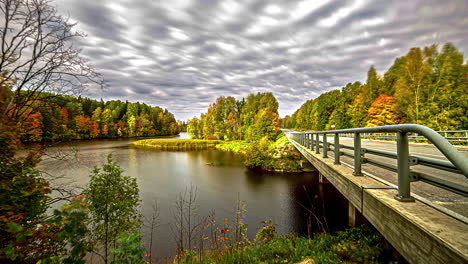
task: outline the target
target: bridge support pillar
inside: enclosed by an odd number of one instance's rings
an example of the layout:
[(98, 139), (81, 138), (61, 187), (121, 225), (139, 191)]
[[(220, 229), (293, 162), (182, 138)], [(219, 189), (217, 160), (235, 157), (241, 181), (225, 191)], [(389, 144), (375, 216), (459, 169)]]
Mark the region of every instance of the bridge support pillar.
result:
[(322, 173), (319, 172), (319, 183), (331, 183), (325, 178), (327, 177), (324, 177)]
[(348, 202), (348, 225), (351, 227), (359, 226), (361, 224), (366, 222), (366, 220), (365, 218), (357, 209), (351, 202)]

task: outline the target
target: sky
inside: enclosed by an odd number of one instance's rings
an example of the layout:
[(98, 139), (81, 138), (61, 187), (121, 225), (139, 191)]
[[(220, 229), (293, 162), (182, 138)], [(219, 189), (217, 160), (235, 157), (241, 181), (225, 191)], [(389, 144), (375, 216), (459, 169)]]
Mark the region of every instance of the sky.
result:
[(290, 115), (306, 101), (317, 97), (322, 93), (345, 86), (349, 82), (359, 81), (365, 82), (368, 69), (373, 64), (379, 73), (384, 73), (397, 57), (405, 55), (411, 47), (419, 47), (452, 42), (464, 53), (468, 55), (468, 0), (343, 0), (331, 1), (309, 0), (304, 1), (286, 0), (191, 0), (56, 0), (55, 3), (60, 13), (77, 23), (75, 29), (87, 34), (86, 38), (77, 39), (74, 45), (82, 50), (82, 54), (102, 75), (106, 83), (106, 89), (91, 88), (82, 95), (96, 99), (137, 101), (169, 109), (178, 120), (186, 120), (206, 111), (208, 106), (220, 96), (234, 96), (237, 100), (256, 92), (272, 92), (280, 103), (279, 112), (280, 116)]

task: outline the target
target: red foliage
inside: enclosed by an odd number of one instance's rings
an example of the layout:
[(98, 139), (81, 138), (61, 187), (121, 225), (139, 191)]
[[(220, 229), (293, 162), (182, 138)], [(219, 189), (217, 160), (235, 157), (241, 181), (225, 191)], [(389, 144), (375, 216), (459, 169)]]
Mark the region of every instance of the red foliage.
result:
[(66, 126), (68, 125), (69, 119), (69, 114), (67, 109), (65, 108), (61, 108), (60, 112), (62, 124), (64, 124)]
[(96, 121), (92, 121), (89, 126), (90, 132), (90, 136), (91, 138), (95, 138), (99, 136), (100, 131), (99, 129), (99, 125)]
[(209, 136), (205, 138), (208, 140), (216, 140), (218, 139), (214, 136)]

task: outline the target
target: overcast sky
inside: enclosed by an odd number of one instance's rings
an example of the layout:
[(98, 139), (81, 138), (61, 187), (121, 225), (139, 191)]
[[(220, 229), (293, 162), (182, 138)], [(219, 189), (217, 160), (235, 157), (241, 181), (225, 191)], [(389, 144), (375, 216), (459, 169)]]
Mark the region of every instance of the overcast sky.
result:
[(452, 42), (466, 55), (468, 50), (468, 1), (436, 0), (328, 1), (311, 0), (307, 1), (282, 0), (278, 1), (256, 0), (201, 0), (197, 1), (169, 0), (56, 0), (59, 11), (78, 23), (77, 29), (86, 33), (88, 37), (80, 40), (76, 45), (82, 48), (82, 54), (98, 69), (107, 83), (107, 90), (90, 90), (84, 95), (93, 98), (116, 99), (142, 102), (167, 108), (180, 120), (185, 120), (206, 111), (207, 106), (220, 96), (233, 96), (239, 99), (251, 93), (272, 91), (280, 103), (280, 116), (291, 114), (308, 99), (315, 98), (324, 92), (339, 88), (353, 81), (365, 81), (368, 68), (373, 64), (381, 74), (392, 64), (395, 58), (406, 54), (410, 48)]

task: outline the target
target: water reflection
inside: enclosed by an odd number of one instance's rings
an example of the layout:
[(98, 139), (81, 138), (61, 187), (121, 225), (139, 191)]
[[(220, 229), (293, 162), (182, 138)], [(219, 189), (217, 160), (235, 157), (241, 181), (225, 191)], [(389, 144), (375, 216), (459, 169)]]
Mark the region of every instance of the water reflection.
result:
[[(247, 170), (243, 165), (243, 157), (237, 154), (215, 150), (197, 151), (156, 151), (152, 149), (137, 148), (127, 145), (135, 139), (124, 140), (84, 141), (73, 142), (54, 149), (49, 149), (50, 152), (62, 150), (71, 145), (79, 150), (75, 160), (61, 161), (46, 159), (40, 165), (46, 172), (56, 175), (64, 175), (78, 185), (84, 187), (88, 181), (88, 176), (94, 166), (99, 166), (104, 163), (108, 154), (112, 153), (124, 170), (125, 174), (136, 178), (139, 184), (142, 201), (142, 214), (148, 219), (152, 213), (152, 205), (157, 199), (160, 212), (160, 225), (153, 240), (154, 250), (159, 257), (173, 255), (175, 246), (171, 224), (174, 218), (174, 205), (177, 195), (193, 183), (197, 188), (198, 215), (205, 216), (214, 211), (219, 218), (234, 219), (236, 200), (238, 196), (247, 204), (247, 216), (245, 221), (249, 229), (248, 234), (250, 238), (254, 237), (257, 228), (261, 227), (261, 221), (271, 219), (278, 225), (277, 229), (280, 234), (293, 233), (307, 235), (307, 223), (310, 218), (309, 210), (315, 214), (310, 226), (312, 231), (321, 231), (315, 218), (320, 219), (331, 230), (344, 226), (346, 222), (347, 207), (337, 191), (330, 185), (322, 185), (318, 183), (318, 176), (312, 173), (296, 174), (262, 173)], [(143, 228), (144, 240), (149, 244), (148, 229)], [(327, 216), (327, 221), (323, 220), (323, 216)]]

